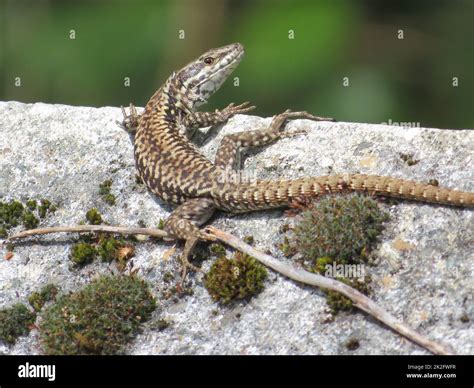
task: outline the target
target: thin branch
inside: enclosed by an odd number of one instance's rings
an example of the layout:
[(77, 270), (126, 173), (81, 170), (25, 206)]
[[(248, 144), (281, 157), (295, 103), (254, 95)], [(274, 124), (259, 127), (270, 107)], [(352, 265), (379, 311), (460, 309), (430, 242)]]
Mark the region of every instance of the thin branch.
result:
[(9, 237), (7, 241), (24, 238), (36, 235), (40, 235), (54, 233), (87, 233), (94, 232), (113, 233), (127, 235), (148, 235), (150, 236), (164, 238), (168, 236), (166, 232), (160, 229), (152, 228), (133, 228), (99, 225), (77, 225), (79, 226), (67, 227), (54, 227), (34, 229), (24, 231)]
[[(435, 354), (448, 355), (453, 353), (443, 346), (416, 332), (387, 312), (366, 296), (353, 288), (341, 282), (288, 265), (258, 250), (238, 239), (232, 235), (208, 225), (205, 230), (210, 235), (240, 251), (253, 257), (274, 270), (296, 281), (318, 287), (332, 290), (338, 292), (347, 297), (359, 308), (410, 340)], [(146, 235), (163, 238), (169, 236), (163, 230), (151, 228), (131, 228), (107, 226), (82, 225), (70, 227), (56, 227), (27, 230), (10, 237), (7, 241), (38, 235), (53, 233), (84, 233), (93, 232), (114, 233), (126, 235)]]
[(366, 296), (355, 289), (339, 281), (306, 271), (286, 264), (258, 250), (229, 234), (210, 226), (205, 230), (221, 241), (244, 253), (248, 254), (274, 270), (296, 281), (314, 286), (329, 289), (341, 293), (352, 301), (354, 305), (388, 326), (403, 336), (436, 354), (448, 355), (453, 353), (443, 346), (416, 332), (387, 312)]

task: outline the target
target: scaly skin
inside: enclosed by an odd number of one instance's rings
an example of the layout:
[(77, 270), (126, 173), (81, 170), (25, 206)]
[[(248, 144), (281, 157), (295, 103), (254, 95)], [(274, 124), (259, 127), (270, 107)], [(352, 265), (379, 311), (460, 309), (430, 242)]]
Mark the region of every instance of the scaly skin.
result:
[(215, 163), (210, 162), (188, 139), (196, 128), (223, 123), (235, 114), (247, 112), (254, 108), (247, 103), (235, 107), (232, 103), (224, 109), (213, 112), (196, 112), (196, 108), (205, 102), (221, 85), (238, 64), (243, 56), (244, 50), (242, 45), (236, 43), (208, 51), (176, 73), (172, 74), (161, 88), (153, 95), (140, 116), (131, 104), (131, 114), (125, 117), (124, 126), (135, 132), (135, 160), (140, 175), (150, 190), (163, 200), (179, 205), (165, 223), (165, 229), (171, 237), (188, 240), (184, 251), (187, 256), (197, 240), (207, 236), (198, 227), (206, 222), (216, 209), (231, 212), (246, 212), (287, 206), (296, 197), (309, 195), (316, 196), (326, 193), (354, 191), (418, 201), (465, 207), (474, 207), (474, 193), (460, 191), (384, 176), (355, 174), (314, 177), (291, 180), (269, 181), (257, 181), (249, 183), (239, 183), (230, 178), (238, 167), (241, 148), (265, 145), (290, 134), (281, 131), (287, 119), (302, 118), (313, 120), (333, 120), (315, 116), (305, 112), (285, 112), (275, 117), (269, 128), (229, 135), (224, 138), (217, 152)]

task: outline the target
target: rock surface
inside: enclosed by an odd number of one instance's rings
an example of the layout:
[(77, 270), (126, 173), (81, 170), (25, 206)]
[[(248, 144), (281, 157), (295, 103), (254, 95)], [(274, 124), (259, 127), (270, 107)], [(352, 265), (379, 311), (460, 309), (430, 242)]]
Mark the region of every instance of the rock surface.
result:
[[(40, 226), (73, 225), (83, 221), (87, 210), (96, 206), (111, 225), (136, 226), (141, 222), (154, 227), (169, 214), (171, 207), (161, 203), (136, 182), (132, 143), (129, 135), (115, 123), (122, 118), (119, 108), (95, 108), (9, 102), (0, 102), (0, 200), (46, 198), (60, 204), (56, 213), (42, 222)], [(212, 302), (202, 283), (202, 274), (190, 274), (193, 295), (159, 301), (154, 320), (165, 319), (171, 326), (161, 331), (153, 330), (153, 322), (148, 324), (129, 349), (129, 354), (427, 354), (424, 350), (404, 339), (363, 313), (340, 314), (329, 324), (325, 298), (320, 290), (300, 285), (271, 272), (264, 291), (249, 302), (222, 308)], [(384, 206), (391, 214), (392, 218), (374, 254), (379, 266), (369, 267), (374, 283), (373, 300), (418, 331), (462, 354), (474, 354), (473, 302), (474, 234), (473, 211), (416, 203), (402, 202)], [(474, 130), (446, 130), (349, 123), (327, 123), (296, 120), (288, 123), (287, 130), (306, 129), (307, 134), (281, 140), (259, 152), (249, 151), (244, 164), (245, 172), (263, 178), (296, 177), (348, 172), (373, 173), (423, 181), (436, 178), (442, 186), (474, 191), (473, 168)], [(98, 262), (79, 270), (71, 268), (67, 255), (75, 236), (55, 234), (33, 238), (18, 244), (11, 259), (5, 260), (6, 249), (0, 249), (0, 308), (24, 301), (30, 293), (51, 282), (59, 284), (64, 291), (78, 289), (96, 275), (110, 272), (111, 265)], [(241, 237), (253, 235), (256, 246), (286, 261), (276, 246), (283, 239), (278, 230), (284, 222), (282, 211), (266, 211), (231, 217), (221, 213), (212, 220), (214, 225)], [(150, 282), (156, 295), (166, 288), (164, 274), (172, 274), (179, 280), (179, 267), (176, 258), (182, 247), (178, 244), (174, 257), (168, 258), (172, 244), (147, 240), (138, 245), (134, 265), (140, 275)], [(222, 135), (264, 127), (272, 120), (252, 116), (236, 116), (205, 140), (201, 132), (197, 139), (206, 155), (212, 159)], [(20, 338), (14, 346), (0, 345), (0, 354), (41, 354), (37, 331), (33, 331), (29, 336)], [(115, 206), (107, 205), (99, 195), (99, 183), (112, 178), (112, 192), (118, 198)], [(347, 350), (346, 342), (356, 338), (361, 346), (355, 350)], [(409, 166), (399, 154), (411, 155), (420, 162)], [(207, 270), (212, 263), (206, 259), (202, 267)]]

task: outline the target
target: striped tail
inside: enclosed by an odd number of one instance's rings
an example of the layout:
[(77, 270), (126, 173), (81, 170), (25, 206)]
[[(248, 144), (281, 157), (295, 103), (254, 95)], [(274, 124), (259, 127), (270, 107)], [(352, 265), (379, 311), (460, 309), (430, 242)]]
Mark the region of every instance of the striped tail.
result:
[(236, 213), (274, 208), (285, 207), (294, 199), (301, 197), (315, 197), (330, 193), (353, 192), (363, 192), (375, 195), (460, 207), (474, 207), (474, 193), (445, 188), (386, 176), (355, 174), (346, 174), (304, 178), (292, 180), (270, 181), (256, 181), (252, 183), (227, 185), (223, 190), (219, 190), (219, 194), (211, 195), (220, 209)]

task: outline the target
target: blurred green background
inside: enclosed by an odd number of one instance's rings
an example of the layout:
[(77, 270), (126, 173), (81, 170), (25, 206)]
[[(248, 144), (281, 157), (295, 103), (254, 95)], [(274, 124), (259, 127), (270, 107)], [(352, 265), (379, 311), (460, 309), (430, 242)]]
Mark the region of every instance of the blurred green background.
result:
[[(11, 100), (93, 106), (143, 105), (169, 74), (210, 48), (238, 41), (246, 46), (246, 56), (234, 75), (241, 79), (238, 88), (228, 81), (202, 110), (208, 110), (248, 100), (257, 105), (256, 115), (269, 116), (287, 109), (307, 110), (319, 115), (335, 117), (339, 120), (377, 123), (389, 121), (419, 122), (421, 126), (452, 128), (473, 128), (474, 116), (472, 97), (474, 90), (474, 0), (453, 0), (343, 1), (200, 0), (133, 1), (0, 0), (0, 100)], [(131, 77), (131, 86), (124, 86), (124, 77)], [(16, 76), (21, 78), (21, 88), (15, 85)], [(459, 86), (453, 87), (453, 77), (458, 77)], [(404, 39), (398, 39), (398, 30), (403, 30)], [(289, 39), (289, 30), (294, 30), (294, 39)], [(178, 38), (180, 30), (184, 31), (185, 39)], [(75, 31), (75, 39), (70, 39), (70, 30)], [(349, 86), (344, 85), (345, 76), (349, 81)]]

